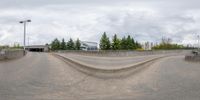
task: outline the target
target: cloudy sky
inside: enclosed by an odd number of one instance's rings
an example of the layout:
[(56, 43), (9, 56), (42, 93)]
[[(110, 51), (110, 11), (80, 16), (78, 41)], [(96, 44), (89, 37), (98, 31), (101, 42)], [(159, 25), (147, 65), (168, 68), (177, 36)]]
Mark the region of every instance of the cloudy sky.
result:
[(79, 38), (85, 41), (92, 41), (99, 42), (100, 37), (105, 30), (110, 38), (114, 34), (118, 34), (121, 38), (125, 35), (132, 35), (137, 40), (141, 42), (147, 41), (154, 42), (159, 42), (162, 37), (167, 37), (171, 38), (174, 42), (182, 44), (193, 44), (197, 43), (196, 39), (196, 35), (200, 33), (200, 0), (0, 0), (0, 45), (7, 44), (11, 45), (16, 42), (22, 44), (23, 40), (23, 25), (18, 23), (18, 21), (27, 19), (31, 19), (33, 21), (28, 24), (27, 34), (27, 38), (29, 38), (29, 44), (43, 44), (48, 43), (55, 38), (65, 38), (66, 40), (71, 37), (74, 39)]

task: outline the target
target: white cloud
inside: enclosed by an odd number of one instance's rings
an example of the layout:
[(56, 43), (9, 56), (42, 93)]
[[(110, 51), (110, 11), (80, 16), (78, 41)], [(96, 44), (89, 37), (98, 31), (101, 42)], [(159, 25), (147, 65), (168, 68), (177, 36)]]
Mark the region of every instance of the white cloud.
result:
[(30, 44), (41, 44), (50, 43), (51, 39), (57, 38), (61, 39), (62, 38), (68, 39), (71, 37), (75, 39), (80, 38), (81, 40), (94, 41), (98, 42), (101, 35), (105, 30), (111, 38), (116, 32), (120, 37), (129, 34), (133, 36), (139, 41), (149, 41), (158, 42), (162, 36), (173, 38), (174, 42), (188, 44), (184, 41), (192, 41), (189, 43), (196, 43), (193, 38), (191, 34), (200, 33), (199, 27), (200, 25), (200, 13), (199, 15), (200, 7), (196, 6), (199, 1), (193, 0), (189, 2), (182, 0), (173, 1), (171, 0), (167, 1), (147, 0), (149, 1), (142, 0), (138, 1), (134, 0), (118, 0), (116, 1), (112, 0), (108, 1), (102, 0), (101, 1), (95, 0), (89, 0), (81, 1), (77, 0), (73, 1), (67, 0), (68, 1), (62, 0), (57, 1), (51, 0), (47, 1), (43, 1), (39, 4), (37, 0), (22, 0), (18, 2), (11, 3), (12, 0), (5, 0), (1, 2), (0, 19), (0, 44), (12, 44), (16, 42), (22, 43), (23, 39), (23, 26), (18, 23), (19, 20), (27, 19), (31, 19), (32, 21), (28, 26), (28, 37), (30, 37)]

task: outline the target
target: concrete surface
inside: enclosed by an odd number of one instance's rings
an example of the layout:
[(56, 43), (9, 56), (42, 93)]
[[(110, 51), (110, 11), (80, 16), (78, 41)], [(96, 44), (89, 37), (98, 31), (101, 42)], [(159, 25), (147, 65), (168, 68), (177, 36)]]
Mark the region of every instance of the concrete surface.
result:
[(190, 54), (191, 55), (186, 55), (185, 58), (186, 62), (187, 61), (200, 62), (200, 55), (196, 55)]
[(196, 63), (188, 62), (184, 61), (184, 56), (177, 56), (169, 57), (158, 60), (154, 63), (150, 64), (144, 69), (127, 77), (120, 78), (101, 78), (95, 77), (91, 75), (86, 74), (79, 71), (69, 64), (49, 54), (45, 53), (28, 53), (26, 56), (20, 59), (3, 62), (0, 62), (0, 100), (200, 100), (200, 78), (199, 80), (200, 73), (200, 64)]
[(75, 54), (63, 53), (56, 53), (56, 54), (69, 59), (73, 61), (82, 65), (88, 66), (98, 69), (110, 70), (119, 69), (127, 68), (138, 64), (152, 60), (158, 58), (166, 56), (164, 55), (150, 55), (144, 56), (128, 57), (103, 57), (91, 56), (87, 56)]
[[(84, 63), (86, 64), (80, 63), (80, 61), (75, 61), (68, 57), (63, 56), (63, 54), (51, 54), (53, 55), (61, 60), (63, 60), (65, 62), (70, 66), (74, 68), (83, 73), (100, 78), (121, 78), (126, 77), (141, 70), (142, 70), (147, 67), (154, 62), (159, 59), (163, 57), (152, 57), (152, 59), (148, 60), (141, 61), (137, 62), (133, 62), (133, 64), (129, 63), (130, 64), (125, 64), (130, 66), (121, 66), (115, 67), (110, 65), (110, 67), (105, 67), (97, 66), (97, 67), (93, 65), (92, 66), (88, 64)], [(140, 58), (139, 57), (137, 57), (133, 59), (137, 60), (136, 59), (136, 58)], [(83, 55), (79, 56), (82, 57), (82, 56)], [(118, 58), (116, 59), (121, 59), (119, 58)], [(113, 64), (115, 61), (114, 59), (114, 61)], [(109, 59), (111, 59), (110, 57)], [(125, 59), (124, 57), (123, 59)]]
[(24, 50), (1, 50), (0, 53), (0, 60), (10, 59), (14, 59), (19, 58), (24, 56)]
[(170, 55), (169, 54), (173, 55), (177, 54), (175, 55), (180, 54), (187, 54), (191, 52), (191, 50), (161, 50), (145, 51), (132, 51), (120, 50), (118, 51), (114, 50), (116, 51), (109, 50), (111, 51), (106, 50), (108, 51), (76, 51), (72, 50), (74, 51), (70, 50), (61, 50), (57, 52), (62, 53), (76, 54), (90, 56), (107, 57), (120, 57), (118, 56), (122, 57), (127, 56), (129, 57), (132, 56), (130, 57), (135, 56), (139, 56), (154, 55), (158, 55), (162, 54), (166, 55), (166, 54)]

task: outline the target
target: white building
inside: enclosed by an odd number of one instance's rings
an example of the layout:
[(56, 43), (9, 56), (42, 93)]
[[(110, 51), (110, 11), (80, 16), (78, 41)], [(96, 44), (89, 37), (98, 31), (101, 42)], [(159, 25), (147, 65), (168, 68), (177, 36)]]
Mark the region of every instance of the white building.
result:
[(90, 51), (94, 51), (98, 50), (98, 43), (94, 42), (82, 41), (81, 42), (81, 50)]

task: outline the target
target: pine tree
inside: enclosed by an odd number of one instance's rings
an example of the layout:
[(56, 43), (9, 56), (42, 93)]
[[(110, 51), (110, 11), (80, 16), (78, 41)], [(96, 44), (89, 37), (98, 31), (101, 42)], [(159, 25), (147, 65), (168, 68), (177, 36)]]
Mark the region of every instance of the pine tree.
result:
[(127, 43), (125, 35), (122, 39), (120, 44), (121, 50), (127, 50)]
[(132, 40), (133, 48), (134, 50), (137, 49), (137, 46), (135, 41), (133, 37), (131, 40)]
[(66, 43), (63, 37), (61, 44), (60, 45), (60, 49), (62, 50), (66, 50)]
[(67, 43), (67, 49), (70, 50), (75, 50), (75, 46), (73, 41), (70, 37), (70, 39)]
[(106, 34), (106, 33), (105, 31), (101, 38), (100, 43), (100, 49), (103, 50), (110, 50), (110, 45), (111, 47), (110, 41)]
[(60, 42), (57, 38), (55, 40), (54, 38), (54, 42), (53, 40), (51, 44), (51, 49), (54, 50), (59, 50), (60, 48)]
[(135, 41), (136, 49), (138, 49), (142, 48), (141, 44), (136, 41), (136, 43)]
[(120, 48), (120, 38), (119, 40), (116, 34), (115, 34), (112, 41), (112, 49), (115, 50), (119, 50)]
[(130, 35), (129, 34), (126, 40), (127, 46), (127, 50), (132, 50), (133, 48), (133, 44), (132, 39)]
[(76, 50), (80, 50), (81, 48), (81, 44), (79, 39), (77, 39), (75, 44), (75, 48)]

